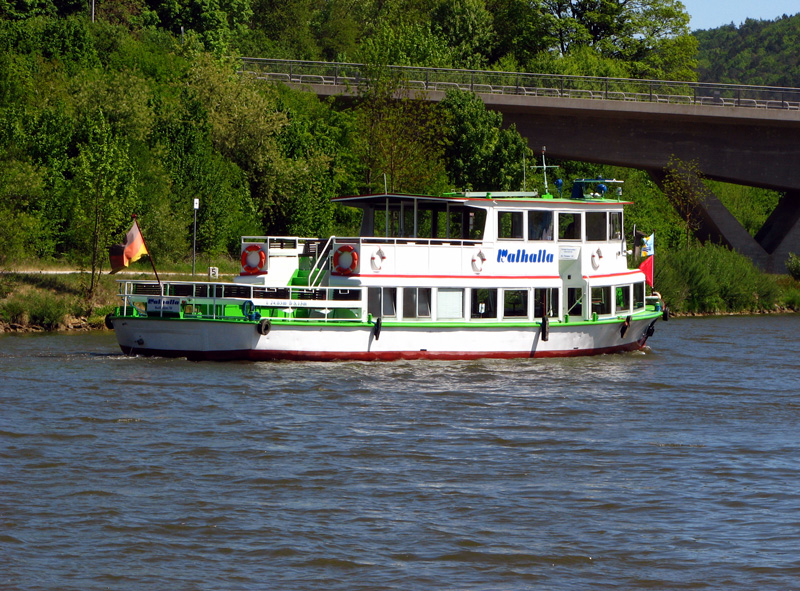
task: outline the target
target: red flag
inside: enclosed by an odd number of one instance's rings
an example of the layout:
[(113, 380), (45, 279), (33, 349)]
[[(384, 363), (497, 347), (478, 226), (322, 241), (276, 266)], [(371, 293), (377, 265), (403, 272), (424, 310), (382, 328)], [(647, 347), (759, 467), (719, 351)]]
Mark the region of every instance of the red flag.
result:
[(639, 268), (645, 275), (646, 281), (649, 286), (652, 287), (654, 286), (653, 280), (654, 270), (653, 262), (654, 256), (650, 256), (640, 264)]
[(126, 267), (131, 263), (136, 261), (144, 255), (148, 253), (146, 246), (137, 222), (136, 219), (127, 234), (124, 243), (111, 246), (109, 250), (111, 269), (110, 274), (115, 273)]

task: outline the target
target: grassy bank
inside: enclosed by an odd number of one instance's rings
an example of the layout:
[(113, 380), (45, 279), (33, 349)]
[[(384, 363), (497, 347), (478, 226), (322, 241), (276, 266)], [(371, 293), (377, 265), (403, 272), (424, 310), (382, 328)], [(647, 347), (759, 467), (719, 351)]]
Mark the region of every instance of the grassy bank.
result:
[[(0, 269), (0, 332), (17, 331), (44, 331), (105, 329), (104, 319), (119, 303), (117, 282), (121, 279), (139, 279), (154, 280), (154, 274), (147, 260), (137, 262), (129, 271), (114, 275), (102, 274), (92, 300), (87, 299), (91, 277), (89, 273), (73, 269), (63, 265), (28, 263), (15, 269)], [(189, 261), (158, 270), (160, 275), (171, 280), (191, 280), (192, 265)], [(239, 271), (236, 261), (225, 259), (212, 262), (219, 269), (221, 277), (228, 278)], [(196, 279), (201, 279), (207, 274), (208, 261), (196, 263)]]

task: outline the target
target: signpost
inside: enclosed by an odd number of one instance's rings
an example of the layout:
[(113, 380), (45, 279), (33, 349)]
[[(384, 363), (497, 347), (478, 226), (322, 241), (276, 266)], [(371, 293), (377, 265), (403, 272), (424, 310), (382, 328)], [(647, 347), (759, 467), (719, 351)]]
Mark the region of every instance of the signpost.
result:
[(197, 197), (194, 200), (194, 218), (193, 241), (193, 248), (192, 271), (192, 275), (194, 278), (195, 274), (196, 240), (197, 224), (197, 213), (199, 206), (200, 201)]

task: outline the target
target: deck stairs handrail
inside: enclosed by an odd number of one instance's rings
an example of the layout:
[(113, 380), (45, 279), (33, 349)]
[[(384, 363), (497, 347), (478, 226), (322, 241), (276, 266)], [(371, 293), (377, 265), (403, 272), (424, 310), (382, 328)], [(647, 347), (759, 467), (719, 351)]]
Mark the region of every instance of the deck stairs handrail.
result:
[(313, 286), (318, 285), (326, 271), (320, 264), (323, 260), (327, 261), (328, 255), (332, 247), (335, 236), (330, 236), (326, 242), (322, 250), (317, 254), (315, 262), (309, 272), (309, 280), (308, 282), (309, 286)]

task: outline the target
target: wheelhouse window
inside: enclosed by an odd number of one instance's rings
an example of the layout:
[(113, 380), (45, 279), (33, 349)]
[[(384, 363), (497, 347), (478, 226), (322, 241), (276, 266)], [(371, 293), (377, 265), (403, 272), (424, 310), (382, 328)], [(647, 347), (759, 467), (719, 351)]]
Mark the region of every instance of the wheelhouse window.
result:
[(608, 212), (608, 222), (609, 240), (622, 240), (623, 223), (622, 212), (618, 211)]
[(557, 317), (559, 310), (559, 288), (536, 288), (534, 291), (534, 318)]
[(403, 318), (410, 318), (431, 317), (431, 288), (403, 288)]
[(559, 240), (563, 240), (567, 241), (574, 240), (581, 241), (581, 213), (575, 213), (561, 212), (558, 214), (559, 236)]
[(541, 241), (544, 240), (553, 240), (553, 212), (532, 210), (528, 212), (528, 239)]
[(497, 288), (491, 289), (473, 289), (471, 295), (471, 318), (477, 319), (484, 318), (497, 319)]
[(368, 290), (368, 312), (374, 317), (396, 317), (396, 304), (397, 288), (392, 288), (370, 287)]
[(484, 233), (486, 221), (486, 210), (480, 209), (468, 209), (465, 214), (467, 221), (467, 233), (466, 238), (473, 240), (479, 240), (484, 237)]
[(498, 211), (498, 238), (503, 239), (523, 239), (523, 212), (519, 211), (514, 212), (508, 211)]
[(642, 310), (645, 306), (645, 287), (644, 283), (640, 282), (633, 285), (633, 294), (634, 310)]
[(463, 319), (464, 313), (464, 290), (452, 288), (439, 288), (437, 294), (437, 319), (443, 320), (452, 319)]
[(607, 227), (606, 212), (586, 212), (586, 235), (587, 241), (607, 241)]
[(591, 304), (592, 314), (605, 315), (611, 314), (611, 286), (604, 286), (602, 287), (591, 287), (591, 293), (592, 299)]
[(628, 314), (631, 310), (631, 286), (629, 285), (615, 286), (615, 296), (616, 314)]
[(503, 289), (503, 318), (528, 318), (528, 290), (524, 290)]

